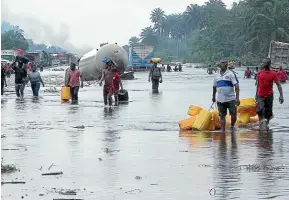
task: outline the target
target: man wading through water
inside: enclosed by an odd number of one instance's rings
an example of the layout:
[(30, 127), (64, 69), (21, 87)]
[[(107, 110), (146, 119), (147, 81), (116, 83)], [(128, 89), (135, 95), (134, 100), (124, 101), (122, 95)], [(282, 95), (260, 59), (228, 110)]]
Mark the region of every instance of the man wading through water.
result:
[[(231, 116), (231, 128), (234, 129), (237, 118), (237, 105), (238, 107), (240, 103), (239, 96), (239, 82), (234, 72), (228, 69), (228, 62), (226, 61), (222, 61), (220, 67), (220, 72), (216, 74), (214, 79), (213, 86), (213, 96), (212, 101), (216, 103), (216, 99), (220, 118), (221, 127), (222, 131), (225, 131), (226, 120), (225, 118), (227, 114), (227, 109), (229, 109), (229, 113)], [(217, 99), (216, 98), (216, 92), (217, 94)]]
[(105, 107), (109, 102), (109, 106), (112, 106), (112, 102), (113, 88), (113, 82), (114, 72), (112, 71), (112, 67), (114, 67), (115, 69), (116, 66), (113, 61), (109, 58), (105, 57), (102, 62), (106, 64), (106, 69), (103, 70), (101, 79), (99, 83), (100, 86), (102, 86), (102, 82), (104, 81), (103, 91), (103, 95), (104, 101)]
[[(78, 102), (78, 97), (79, 87), (83, 88), (83, 80), (82, 75), (81, 75), (79, 70), (77, 68), (76, 70), (76, 65), (75, 63), (71, 63), (70, 66), (70, 71), (68, 73), (68, 79), (66, 85), (68, 85), (70, 88), (70, 93), (72, 101), (72, 103), (74, 103)], [(81, 83), (80, 85), (80, 81), (81, 79)]]
[(268, 126), (270, 120), (273, 116), (273, 101), (274, 97), (273, 88), (273, 83), (275, 82), (277, 86), (280, 95), (279, 100), (280, 104), (284, 103), (282, 88), (277, 75), (276, 72), (272, 71), (270, 68), (271, 64), (271, 60), (265, 60), (261, 71), (258, 72), (256, 83), (257, 87), (256, 102), (257, 100), (257, 113), (259, 117), (260, 129), (266, 129)]
[[(24, 99), (24, 92), (25, 86), (28, 80), (27, 75), (28, 75), (23, 62), (24, 61), (16, 59), (11, 65), (10, 67), (14, 70), (15, 76), (15, 87), (17, 98), (21, 98), (19, 99), (22, 100)], [(18, 66), (16, 66), (16, 62), (18, 62)]]
[(159, 83), (162, 83), (163, 82), (162, 77), (161, 69), (157, 67), (157, 63), (154, 63), (152, 68), (151, 69), (149, 75), (149, 80), (148, 78), (149, 83), (151, 79), (152, 83), (152, 88), (153, 92), (154, 92), (158, 93)]
[(1, 66), (1, 95), (5, 94), (4, 93), (4, 86), (7, 87), (6, 79), (5, 68), (4, 66)]

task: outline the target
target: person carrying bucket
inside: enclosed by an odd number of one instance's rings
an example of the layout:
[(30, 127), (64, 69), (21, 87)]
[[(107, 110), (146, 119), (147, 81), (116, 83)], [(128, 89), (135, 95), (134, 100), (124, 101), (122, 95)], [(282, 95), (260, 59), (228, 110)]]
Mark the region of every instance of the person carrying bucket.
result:
[[(228, 62), (226, 61), (221, 61), (220, 66), (220, 72), (215, 74), (214, 80), (213, 83), (213, 96), (212, 101), (217, 103), (220, 118), (221, 130), (225, 131), (226, 120), (227, 110), (229, 110), (229, 114), (231, 115), (231, 128), (234, 129), (237, 118), (237, 105), (238, 107), (240, 103), (239, 96), (239, 81), (235, 74), (235, 73), (228, 69)], [(216, 99), (216, 95), (217, 93), (217, 97)]]
[(115, 67), (112, 68), (113, 76), (113, 91), (115, 103), (115, 106), (118, 106), (119, 104), (119, 99), (118, 97), (120, 87), (122, 91), (123, 89), (123, 87), (119, 73), (117, 72), (117, 68)]
[(114, 73), (112, 70), (113, 67), (116, 67), (116, 64), (110, 58), (106, 57), (101, 61), (106, 64), (106, 69), (103, 70), (101, 79), (99, 83), (100, 86), (102, 86), (102, 82), (104, 81), (103, 91), (103, 95), (105, 107), (109, 102), (109, 106), (112, 106), (113, 85), (113, 81)]

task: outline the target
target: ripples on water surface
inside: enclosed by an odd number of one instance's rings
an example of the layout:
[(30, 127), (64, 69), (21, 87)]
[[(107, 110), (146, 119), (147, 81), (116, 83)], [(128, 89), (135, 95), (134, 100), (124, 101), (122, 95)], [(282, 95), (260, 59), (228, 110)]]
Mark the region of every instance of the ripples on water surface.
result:
[[(272, 133), (260, 134), (251, 130), (240, 129), (236, 134), (204, 133), (178, 133), (178, 121), (186, 117), (186, 113), (189, 105), (194, 104), (209, 108), (211, 104), (212, 88), (212, 76), (206, 75), (204, 71), (184, 67), (184, 72), (178, 72), (164, 73), (164, 82), (160, 86), (160, 94), (153, 95), (150, 90), (151, 86), (147, 81), (148, 73), (136, 73), (137, 80), (124, 81), (124, 86), (129, 92), (131, 103), (110, 109), (103, 107), (101, 89), (98, 85), (91, 85), (80, 90), (79, 96), (80, 100), (79, 105), (60, 104), (59, 92), (44, 92), (45, 88), (41, 88), (41, 99), (37, 102), (32, 102), (31, 88), (26, 88), (26, 98), (24, 102), (16, 102), (14, 93), (8, 92), (2, 97), (2, 132), (6, 137), (2, 139), (2, 149), (16, 148), (20, 150), (2, 151), (4, 163), (16, 165), (21, 171), (11, 174), (2, 174), (2, 181), (21, 180), (25, 181), (26, 185), (2, 185), (2, 199), (19, 199), (23, 197), (30, 200), (61, 198), (100, 199), (98, 200), (149, 199), (163, 200), (196, 199), (204, 200), (211, 199), (289, 199), (289, 160), (288, 136), (289, 130), (288, 120), (289, 116), (289, 85), (283, 85), (285, 103), (281, 106), (276, 95), (274, 105), (275, 117), (271, 125)], [(239, 72), (241, 92), (241, 97), (255, 97), (254, 80), (242, 80), (243, 73)], [(65, 196), (51, 192), (52, 188), (78, 189), (76, 196)], [(63, 176), (41, 176), (41, 173), (63, 171)], [(250, 170), (240, 165), (259, 164), (259, 170)], [(64, 72), (44, 72), (42, 76), (58, 75)], [(52, 83), (45, 84), (49, 86), (59, 82), (57, 76)], [(282, 165), (281, 170), (271, 169)], [(7, 90), (14, 91), (11, 85)], [(265, 165), (272, 166), (267, 168), (261, 166)]]

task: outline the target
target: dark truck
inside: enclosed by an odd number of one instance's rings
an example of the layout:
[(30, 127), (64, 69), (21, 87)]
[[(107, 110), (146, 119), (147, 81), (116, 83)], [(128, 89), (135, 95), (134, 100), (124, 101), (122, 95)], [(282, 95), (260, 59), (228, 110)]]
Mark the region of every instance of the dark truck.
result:
[(27, 57), (31, 57), (32, 59), (32, 55), (34, 57), (34, 61), (37, 66), (42, 67), (48, 67), (50, 63), (50, 58), (49, 54), (45, 51), (36, 51), (34, 52), (27, 52)]
[(283, 68), (286, 72), (289, 77), (289, 43), (280, 42), (276, 41), (271, 41), (270, 44), (269, 50), (268, 57), (271, 61), (272, 69), (276, 71), (278, 70), (281, 65)]

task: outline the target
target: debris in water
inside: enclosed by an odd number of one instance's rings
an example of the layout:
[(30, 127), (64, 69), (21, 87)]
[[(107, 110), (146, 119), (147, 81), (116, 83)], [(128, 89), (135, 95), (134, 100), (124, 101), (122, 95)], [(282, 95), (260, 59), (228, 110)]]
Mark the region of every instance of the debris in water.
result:
[(131, 194), (137, 194), (143, 192), (139, 189), (133, 189), (135, 190), (131, 190), (124, 193)]
[(1, 135), (1, 138), (5, 138), (6, 136), (5, 135)]
[(13, 150), (21, 150), (19, 149), (13, 148), (9, 149), (7, 148), (3, 148), (5, 149), (1, 149), (4, 151)]
[(83, 199), (52, 199), (55, 200), (85, 200)]
[(44, 194), (39, 194), (39, 196), (44, 196)]
[(59, 172), (55, 172), (47, 173), (43, 173), (42, 176), (53, 175), (61, 175), (64, 173), (61, 171)]
[(184, 150), (182, 151), (178, 151), (181, 152), (188, 152), (188, 150)]
[(112, 150), (108, 148), (105, 148), (105, 153), (110, 154), (108, 153), (118, 152), (121, 150)]
[(42, 166), (38, 169), (41, 170), (42, 170), (43, 167)]
[(98, 158), (99, 161), (102, 161), (102, 158)]
[(143, 178), (139, 176), (137, 176), (136, 175), (135, 179), (139, 180)]
[(155, 183), (151, 184), (149, 185), (159, 185)]
[(1, 173), (11, 173), (17, 171), (17, 168), (13, 165), (3, 165), (1, 162)]
[(52, 163), (48, 169), (49, 171), (53, 165), (54, 167), (54, 163)]
[(1, 184), (26, 184), (26, 182), (20, 181), (7, 181), (9, 182), (2, 181)]
[(77, 194), (76, 190), (67, 190), (65, 191), (59, 191), (59, 194), (64, 195), (76, 195)]
[(86, 127), (83, 125), (79, 126), (76, 126), (72, 128), (84, 129)]
[(209, 193), (211, 196), (216, 194), (216, 192), (215, 188), (211, 188), (209, 191)]

